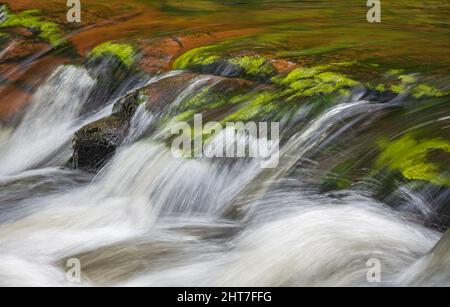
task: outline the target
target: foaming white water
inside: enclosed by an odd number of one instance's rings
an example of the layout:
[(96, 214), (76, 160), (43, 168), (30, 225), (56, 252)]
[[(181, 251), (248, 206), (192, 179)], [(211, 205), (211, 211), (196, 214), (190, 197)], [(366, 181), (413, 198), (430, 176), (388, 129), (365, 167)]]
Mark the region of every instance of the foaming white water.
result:
[(34, 95), (27, 111), (18, 127), (6, 137), (0, 138), (0, 175), (9, 175), (23, 171), (44, 161), (55, 151), (70, 140), (77, 129), (81, 126), (77, 121), (80, 112), (96, 82), (89, 75), (85, 69), (72, 66), (60, 66), (37, 91)]
[(155, 145), (146, 140), (123, 150), (117, 156), (98, 178), (96, 183), (100, 186), (104, 195), (128, 195), (139, 196), (148, 200), (148, 204), (162, 213), (169, 213), (180, 212), (185, 216), (192, 214), (217, 213), (223, 210), (225, 205), (253, 178), (261, 171), (257, 162), (239, 161), (232, 165), (223, 164), (222, 161), (183, 159), (174, 158), (170, 150), (164, 145)]
[(127, 144), (131, 144), (139, 139), (146, 131), (150, 126), (154, 120), (155, 116), (152, 112), (148, 111), (145, 104), (140, 104), (135, 113), (131, 121), (128, 133), (125, 142)]
[[(23, 217), (7, 219), (0, 227), (0, 285), (73, 285), (65, 279), (65, 260), (74, 256), (81, 260), (84, 285), (105, 284), (109, 285), (256, 286), (325, 286), (330, 285), (367, 286), (368, 259), (380, 259), (382, 285), (441, 284), (449, 280), (447, 275), (440, 275), (440, 280), (421, 279), (422, 272), (448, 264), (446, 238), (438, 249), (428, 254), (441, 235), (409, 221), (405, 217), (372, 200), (355, 195), (341, 199), (307, 197), (300, 189), (267, 189), (249, 197), (246, 191), (262, 183), (272, 187), (300, 159), (330, 137), (330, 132), (340, 121), (383, 106), (359, 101), (338, 105), (319, 117), (309, 126), (294, 136), (282, 150), (281, 172), (262, 172), (259, 160), (176, 159), (166, 145), (157, 142), (157, 135), (130, 145), (143, 134), (156, 117), (141, 106), (132, 121), (128, 142), (120, 149), (112, 160), (94, 179), (91, 184), (40, 197), (31, 197), (20, 204), (26, 213)], [(208, 77), (192, 80), (182, 94), (185, 98), (208, 84)], [(244, 212), (244, 217), (224, 221), (223, 214), (242, 205), (242, 201), (252, 209)], [(221, 142), (229, 132), (225, 131), (210, 143)], [(178, 97), (171, 106), (182, 102)], [(250, 146), (257, 146), (253, 139)]]
[[(184, 218), (194, 215), (210, 216), (214, 220), (221, 208), (237, 191), (242, 183), (249, 174), (242, 171), (242, 166), (236, 165), (234, 169), (223, 169), (219, 166), (211, 167), (208, 162), (181, 160), (174, 159), (167, 148), (149, 143), (141, 142), (123, 150), (97, 179), (89, 186), (71, 192), (35, 200), (29, 207), (29, 216), (0, 226), (0, 257), (16, 258), (16, 263), (28, 267), (32, 264), (46, 267), (53, 270), (57, 261), (74, 254), (95, 249), (113, 243), (138, 237), (152, 231), (158, 217), (162, 215), (179, 215)], [(5, 268), (4, 274), (14, 275), (13, 281), (21, 278)], [(237, 168), (241, 170), (240, 176), (235, 176)]]
[(388, 107), (388, 104), (374, 104), (368, 101), (356, 99), (348, 102), (338, 104), (314, 120), (312, 122), (308, 127), (294, 135), (280, 153), (280, 159), (286, 161), (278, 171), (281, 174), (289, 169), (315, 147), (326, 140), (329, 142), (333, 139), (329, 132), (338, 125), (346, 120), (356, 116), (365, 114), (379, 110)]
[[(373, 258), (379, 259), (382, 265), (382, 285), (401, 285), (414, 282), (422, 285), (415, 270), (407, 280), (403, 275), (415, 262), (430, 251), (439, 238), (439, 234), (408, 221), (401, 215), (369, 199), (355, 196), (340, 200), (324, 198), (311, 199), (304, 196), (301, 191), (277, 192), (255, 202), (253, 213), (247, 220), (238, 236), (228, 238), (220, 249), (215, 241), (204, 241), (200, 247), (194, 233), (186, 242), (186, 235), (172, 227), (181, 221), (201, 219), (200, 234), (204, 235), (213, 229), (222, 211), (258, 170), (251, 164), (236, 164), (228, 169), (211, 161), (174, 159), (166, 147), (143, 141), (122, 150), (90, 186), (35, 201), (28, 217), (0, 226), (0, 263), (11, 263), (13, 267), (0, 265), (0, 276), (6, 276), (8, 283), (34, 285), (67, 285), (61, 261), (87, 251), (94, 259), (105, 252), (106, 259), (117, 259), (122, 251), (101, 251), (102, 247), (124, 244), (124, 250), (132, 249), (137, 239), (164, 237), (169, 246), (182, 244), (184, 252), (182, 257), (170, 256), (166, 260), (155, 257), (162, 269), (136, 271), (127, 263), (111, 266), (106, 273), (119, 275), (130, 272), (130, 277), (116, 285), (245, 286), (354, 286), (369, 285), (366, 278), (368, 270), (367, 261)], [(145, 249), (136, 251), (139, 261), (153, 250)], [(91, 285), (88, 271), (84, 285)], [(174, 257), (178, 264), (174, 267), (171, 263)]]
[[(292, 136), (280, 150), (279, 155), (279, 160), (283, 162), (278, 167), (265, 170), (261, 175), (264, 179), (253, 183), (243, 190), (242, 197), (250, 199), (257, 198), (266, 193), (268, 189), (272, 187), (273, 183), (280, 180), (300, 161), (305, 158), (312, 151), (323, 142), (335, 137), (329, 133), (345, 120), (357, 116), (385, 108), (388, 104), (372, 104), (368, 101), (362, 100), (357, 96), (349, 100), (338, 104), (314, 120), (302, 130)], [(248, 207), (246, 203), (236, 204), (244, 209)]]
[(434, 249), (424, 257), (419, 260), (396, 279), (397, 283), (409, 286), (424, 286), (428, 287), (435, 286), (441, 286), (450, 287), (450, 263), (450, 231), (447, 232)]
[(326, 205), (285, 194), (285, 199), (298, 199), (294, 206), (287, 210), (279, 208), (280, 204), (271, 203), (269, 211), (264, 218), (257, 218), (236, 238), (229, 243), (231, 250), (204, 255), (198, 258), (190, 258), (180, 264), (175, 268), (144, 274), (124, 284), (128, 286), (146, 285), (171, 286), (359, 286), (369, 285), (367, 278), (368, 270), (367, 261), (374, 258), (380, 260), (382, 283), (377, 285), (403, 285), (397, 278), (402, 272), (433, 247), (439, 238), (438, 234), (406, 221), (402, 217), (367, 199), (349, 199), (340, 204), (322, 200), (330, 203)]
[[(213, 77), (208, 75), (202, 75), (193, 79), (187, 86), (183, 91), (177, 98), (169, 107), (173, 107), (177, 106), (186, 99), (186, 98), (195, 93), (199, 90), (205, 88), (210, 82)], [(211, 87), (219, 81), (217, 81), (214, 83), (209, 85)]]

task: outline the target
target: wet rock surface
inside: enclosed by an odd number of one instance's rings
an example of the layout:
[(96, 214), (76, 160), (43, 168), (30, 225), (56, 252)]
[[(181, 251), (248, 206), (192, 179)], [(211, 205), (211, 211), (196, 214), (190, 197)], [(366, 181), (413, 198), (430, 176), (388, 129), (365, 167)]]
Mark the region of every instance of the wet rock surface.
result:
[(146, 103), (146, 107), (150, 110), (154, 112), (160, 112), (166, 108), (168, 104), (175, 100), (189, 84), (195, 78), (199, 77), (199, 74), (191, 73), (181, 73), (181, 74), (170, 77), (163, 79), (144, 88), (142, 91), (148, 98)]
[(137, 107), (138, 93), (134, 92), (126, 96), (117, 102), (113, 109), (113, 114), (85, 126), (75, 133), (73, 144), (73, 150), (74, 152), (69, 164), (74, 168), (84, 170), (91, 172), (96, 172), (108, 162), (114, 154), (117, 148), (124, 140), (127, 134), (131, 119)]
[(73, 167), (77, 169), (81, 169), (94, 172), (104, 166), (113, 155), (125, 136), (128, 127), (128, 123), (126, 119), (118, 115), (111, 115), (84, 127), (76, 133), (73, 143), (74, 154), (72, 160)]
[(17, 62), (28, 57), (30, 57), (36, 54), (45, 52), (51, 48), (48, 44), (42, 42), (31, 40), (27, 40), (19, 38), (10, 42), (6, 48), (2, 53), (0, 59), (0, 63)]

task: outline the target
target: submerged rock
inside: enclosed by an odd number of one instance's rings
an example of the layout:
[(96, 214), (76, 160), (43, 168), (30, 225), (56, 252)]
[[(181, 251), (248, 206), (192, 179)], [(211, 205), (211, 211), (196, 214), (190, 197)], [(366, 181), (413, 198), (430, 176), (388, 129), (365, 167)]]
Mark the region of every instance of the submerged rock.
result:
[(191, 73), (182, 73), (177, 75), (160, 80), (148, 86), (141, 91), (148, 97), (146, 104), (147, 109), (157, 113), (161, 112), (176, 99), (195, 78), (200, 76), (199, 74)]
[(173, 64), (173, 69), (189, 69), (197, 72), (232, 78), (238, 77), (251, 80), (264, 82), (268, 81), (271, 77), (275, 76), (277, 72), (269, 60), (262, 56), (258, 55), (249, 55), (225, 56), (218, 53), (216, 49), (218, 47), (213, 45), (193, 49), (180, 56)]
[[(218, 107), (219, 100), (223, 104), (228, 103), (234, 93), (241, 92), (247, 92), (259, 84), (244, 79), (234, 78), (229, 78), (211, 75), (203, 75), (187, 72), (163, 79), (148, 86), (142, 90), (143, 94), (148, 97), (146, 103), (147, 108), (153, 112), (158, 113), (163, 111), (174, 102), (181, 97), (181, 101), (175, 106), (178, 111), (186, 111), (189, 109), (200, 112), (208, 110), (211, 107)], [(195, 88), (196, 81), (198, 86)]]

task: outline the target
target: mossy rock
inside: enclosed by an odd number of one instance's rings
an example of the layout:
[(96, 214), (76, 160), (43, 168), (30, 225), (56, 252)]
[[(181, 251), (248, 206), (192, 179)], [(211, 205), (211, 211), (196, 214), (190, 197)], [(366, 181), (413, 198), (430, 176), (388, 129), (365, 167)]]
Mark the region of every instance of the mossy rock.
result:
[(450, 91), (446, 91), (428, 83), (421, 82), (420, 77), (416, 74), (408, 74), (403, 70), (397, 69), (393, 69), (395, 70), (390, 70), (386, 73), (387, 79), (385, 84), (380, 83), (380, 84), (370, 87), (381, 92), (386, 91), (392, 92), (396, 94), (400, 94), (409, 95), (416, 99), (420, 99), (438, 97), (443, 97), (449, 95)]
[(206, 46), (193, 49), (185, 53), (177, 58), (172, 65), (173, 69), (180, 70), (185, 70), (185, 69), (227, 77), (238, 77), (252, 80), (263, 81), (267, 81), (277, 73), (275, 69), (268, 59), (259, 55), (223, 55), (220, 51), (220, 45), (213, 45), (211, 46)]
[(131, 67), (135, 62), (136, 53), (135, 49), (132, 45), (119, 43), (111, 41), (108, 41), (97, 46), (93, 49), (89, 55), (89, 58), (96, 59), (106, 57), (114, 57), (122, 63), (128, 67)]
[(55, 47), (66, 44), (67, 42), (63, 37), (63, 32), (58, 24), (48, 21), (44, 19), (41, 12), (37, 10), (27, 10), (16, 14), (9, 12), (6, 6), (2, 6), (2, 13), (4, 20), (0, 24), (0, 28), (4, 29), (6, 28), (21, 27), (26, 28), (32, 31), (37, 31), (40, 38), (48, 42)]
[[(391, 171), (399, 171), (405, 179), (410, 180), (423, 181), (431, 183), (438, 186), (445, 186), (450, 187), (450, 174), (447, 163), (443, 163), (443, 161), (449, 161), (450, 153), (450, 142), (443, 139), (416, 139), (412, 134), (408, 134), (394, 141), (379, 140), (379, 145), (382, 150), (375, 164), (375, 168), (380, 170), (386, 168)], [(433, 154), (440, 157), (433, 159)]]
[(334, 72), (333, 69), (353, 64), (346, 62), (342, 63), (334, 63), (326, 65), (322, 65), (313, 67), (300, 67), (294, 70), (284, 77), (283, 76), (279, 76), (272, 78), (272, 82), (286, 88), (288, 93), (291, 95), (290, 99), (294, 99), (298, 97), (311, 97), (323, 95), (327, 95), (337, 93), (345, 96), (350, 95), (350, 89), (360, 85), (361, 84), (342, 73)]
[(212, 64), (220, 59), (220, 55), (219, 57), (216, 53), (217, 46), (205, 46), (203, 47), (195, 48), (191, 50), (186, 52), (177, 58), (172, 65), (173, 69), (178, 70), (187, 69), (190, 67), (198, 65), (208, 65)]

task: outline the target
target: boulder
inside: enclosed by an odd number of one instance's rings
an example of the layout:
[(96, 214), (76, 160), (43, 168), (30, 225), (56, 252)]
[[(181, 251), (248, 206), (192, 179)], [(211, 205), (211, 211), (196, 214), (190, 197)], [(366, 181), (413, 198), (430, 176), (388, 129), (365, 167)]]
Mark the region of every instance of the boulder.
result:
[(130, 123), (138, 104), (138, 92), (134, 92), (117, 101), (113, 109), (113, 114), (85, 126), (75, 133), (73, 144), (73, 148), (74, 152), (72, 157), (70, 163), (73, 168), (80, 169), (91, 172), (95, 172), (102, 168), (111, 158), (114, 154), (118, 146), (123, 142), (126, 137)]
[(126, 134), (128, 127), (128, 121), (123, 117), (115, 114), (108, 117), (101, 119), (86, 126), (80, 129), (75, 135), (73, 143), (73, 148), (74, 152), (72, 162), (74, 168), (94, 172), (98, 170), (105, 165), (114, 154), (117, 148), (122, 142)]
[[(201, 75), (193, 73), (182, 73), (177, 75), (160, 80), (142, 89), (135, 91), (119, 100), (114, 106), (112, 115), (109, 116), (87, 125), (76, 132), (73, 142), (73, 147), (74, 153), (70, 163), (72, 167), (92, 172), (96, 172), (104, 166), (114, 154), (117, 148), (123, 142), (127, 135), (131, 120), (140, 102), (142, 96), (146, 96), (146, 108), (155, 113), (163, 112), (170, 105), (175, 101), (186, 88)], [(216, 76), (211, 76), (205, 82), (211, 85), (212, 97), (223, 95), (224, 97), (229, 93), (241, 90), (245, 92), (257, 86), (254, 82), (236, 78), (228, 78)]]

